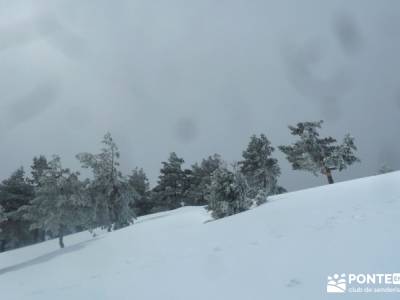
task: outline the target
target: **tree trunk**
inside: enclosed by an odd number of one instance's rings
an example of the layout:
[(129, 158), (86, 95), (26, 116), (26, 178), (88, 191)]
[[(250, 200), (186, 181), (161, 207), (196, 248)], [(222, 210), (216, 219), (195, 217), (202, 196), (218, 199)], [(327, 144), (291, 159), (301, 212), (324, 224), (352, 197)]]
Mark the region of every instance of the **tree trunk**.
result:
[(326, 176), (329, 184), (333, 184), (334, 182), (332, 175), (331, 170), (327, 169), (326, 172)]
[(59, 242), (60, 248), (64, 248), (64, 244), (63, 240), (64, 234), (64, 229), (62, 225), (60, 225), (59, 234)]
[(59, 238), (59, 242), (60, 248), (64, 248), (63, 235), (60, 234)]

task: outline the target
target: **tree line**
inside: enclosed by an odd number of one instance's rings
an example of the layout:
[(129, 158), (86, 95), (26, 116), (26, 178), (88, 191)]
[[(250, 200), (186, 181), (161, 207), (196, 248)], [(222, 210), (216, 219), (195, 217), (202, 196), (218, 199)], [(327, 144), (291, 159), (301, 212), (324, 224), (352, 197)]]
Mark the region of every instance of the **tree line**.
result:
[[(43, 241), (50, 238), (58, 238), (60, 247), (64, 247), (64, 236), (71, 233), (98, 228), (115, 230), (132, 224), (137, 216), (173, 209), (187, 205), (206, 206), (214, 218), (221, 218), (244, 211), (253, 206), (265, 203), (270, 195), (287, 192), (278, 182), (281, 171), (277, 159), (273, 157), (275, 149), (264, 134), (251, 136), (248, 146), (243, 152), (241, 160), (233, 164), (226, 163), (219, 154), (214, 154), (193, 165), (189, 168), (183, 168), (184, 160), (174, 152), (170, 154), (168, 160), (163, 162), (157, 184), (154, 188), (150, 188), (149, 181), (143, 169), (136, 168), (128, 175), (123, 175), (120, 170), (120, 153), (109, 132), (102, 139), (103, 148), (97, 154), (81, 153), (76, 156), (83, 168), (91, 171), (92, 177), (81, 180), (80, 174), (62, 166), (61, 158), (56, 155), (49, 159), (42, 155), (34, 158), (28, 176), (22, 167), (18, 169), (7, 179), (0, 184), (0, 252)], [(303, 170), (326, 176), (329, 184), (333, 183), (333, 171), (341, 171), (359, 160), (355, 155), (356, 148), (353, 137), (346, 135), (341, 144), (331, 137), (320, 137), (319, 132), (323, 121), (299, 123), (295, 126), (289, 126), (290, 133), (298, 139), (294, 143), (277, 147), (286, 155), (294, 170)]]

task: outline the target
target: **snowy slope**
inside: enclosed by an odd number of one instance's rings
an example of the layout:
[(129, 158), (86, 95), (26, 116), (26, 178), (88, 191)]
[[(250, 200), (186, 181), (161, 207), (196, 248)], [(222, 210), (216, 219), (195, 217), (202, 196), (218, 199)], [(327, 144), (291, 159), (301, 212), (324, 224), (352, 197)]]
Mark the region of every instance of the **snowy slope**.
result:
[(400, 241), (398, 230), (400, 222), (400, 172), (387, 174), (276, 196), (271, 202), (247, 212), (217, 221), (203, 223), (210, 218), (203, 208), (190, 207), (143, 217), (133, 226), (108, 234), (102, 234), (93, 239), (88, 232), (65, 237), (66, 248), (60, 251), (56, 240), (0, 254), (0, 299), (14, 300), (31, 299), (86, 299), (169, 299), (173, 300), (204, 299), (337, 299), (400, 299), (400, 294), (326, 295), (326, 277), (334, 273), (369, 273), (400, 272), (400, 261), (399, 257)]

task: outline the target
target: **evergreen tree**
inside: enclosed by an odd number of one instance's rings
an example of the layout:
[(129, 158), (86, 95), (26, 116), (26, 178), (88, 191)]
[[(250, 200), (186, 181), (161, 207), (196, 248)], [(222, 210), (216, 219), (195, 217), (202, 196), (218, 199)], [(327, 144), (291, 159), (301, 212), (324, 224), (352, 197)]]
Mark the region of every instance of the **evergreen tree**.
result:
[(190, 172), (186, 171), (186, 176), (188, 184), (186, 190), (186, 196), (188, 204), (193, 205), (206, 205), (207, 201), (206, 197), (207, 187), (211, 182), (211, 177), (212, 173), (222, 165), (222, 161), (220, 155), (215, 154), (201, 161), (200, 165), (196, 163), (191, 168)]
[(247, 198), (248, 188), (245, 176), (238, 171), (233, 172), (222, 166), (216, 170), (215, 170), (211, 178), (211, 183), (208, 188), (208, 192), (207, 197), (208, 201), (208, 205), (207, 209), (212, 212), (212, 216), (215, 218), (221, 218), (248, 210), (251, 206), (251, 201)]
[(94, 209), (93, 226), (100, 226), (111, 231), (112, 228), (116, 229), (132, 224), (135, 214), (132, 208), (134, 204), (136, 194), (125, 178), (118, 169), (119, 164), (118, 160), (120, 156), (118, 148), (112, 138), (110, 133), (106, 133), (102, 142), (104, 146), (99, 154), (82, 153), (77, 156), (81, 163), (83, 168), (90, 168), (93, 173), (93, 179), (89, 185), (88, 190)]
[[(44, 155), (40, 155), (39, 157), (35, 157), (33, 158), (33, 162), (31, 166), (31, 177), (33, 177), (29, 180), (32, 185), (33, 185), (35, 190), (37, 190), (41, 184), (41, 179), (42, 177), (49, 168), (48, 164), (47, 159)], [(42, 230), (38, 228), (38, 229), (32, 231), (36, 242), (40, 242), (45, 240), (46, 233)]]
[(117, 181), (114, 185), (113, 190), (110, 196), (111, 202), (112, 211), (111, 219), (114, 225), (113, 228), (114, 230), (122, 228), (127, 226), (133, 223), (136, 216), (134, 209), (134, 205), (136, 201), (137, 194), (133, 188), (129, 184), (126, 178), (122, 177), (121, 179)]
[(33, 242), (33, 236), (29, 230), (30, 223), (22, 219), (18, 212), (19, 209), (25, 205), (27, 205), (34, 196), (33, 188), (26, 179), (24, 170), (22, 167), (17, 170), (7, 179), (0, 184), (0, 205), (3, 209), (3, 215), (8, 219), (3, 221), (0, 225), (2, 232), (0, 243), (0, 252), (11, 249), (30, 244)]
[(264, 191), (266, 190), (261, 189), (257, 194), (254, 200), (255, 200), (256, 205), (260, 205), (266, 203), (267, 201), (268, 196), (266, 192)]
[(278, 179), (281, 173), (277, 159), (271, 157), (274, 150), (270, 142), (264, 134), (261, 134), (259, 138), (255, 135), (251, 136), (250, 141), (245, 151), (243, 151), (243, 160), (239, 162), (240, 170), (246, 177), (251, 187), (251, 196), (255, 197), (260, 190), (264, 190), (267, 195), (276, 194), (285, 190), (277, 185)]
[(36, 196), (29, 205), (23, 208), (24, 218), (32, 222), (30, 226), (31, 230), (39, 229), (50, 232), (54, 236), (58, 237), (61, 249), (64, 247), (63, 236), (70, 232), (74, 232), (77, 226), (81, 226), (87, 223), (89, 205), (84, 193), (84, 184), (78, 178), (78, 173), (72, 173), (67, 169), (62, 168), (61, 162), (59, 156), (55, 156), (48, 164), (48, 169), (40, 176), (40, 185), (37, 191)]
[(38, 156), (40, 157), (35, 157), (33, 158), (33, 162), (31, 166), (31, 173), (32, 179), (29, 181), (36, 187), (40, 186), (41, 178), (49, 167), (48, 164), (46, 157), (42, 155)]
[(128, 181), (129, 185), (133, 188), (137, 195), (136, 200), (134, 204), (134, 210), (137, 216), (145, 215), (150, 213), (154, 205), (151, 201), (149, 191), (150, 191), (148, 179), (143, 169), (135, 168), (132, 173), (129, 177)]
[(158, 209), (161, 210), (167, 210), (174, 209), (180, 207), (184, 203), (185, 199), (185, 193), (186, 179), (185, 172), (181, 169), (184, 162), (184, 160), (178, 157), (175, 152), (172, 152), (169, 157), (168, 162), (162, 162), (163, 166), (160, 171), (159, 181), (155, 191), (157, 199)]
[(184, 181), (183, 182), (183, 187), (182, 189), (184, 194), (183, 199), (184, 197), (184, 205), (195, 205), (195, 199), (193, 194), (192, 193), (192, 189), (196, 183), (195, 184), (195, 179), (194, 174), (192, 169), (184, 169), (183, 172), (184, 176), (183, 177)]
[(298, 123), (296, 127), (289, 126), (292, 135), (300, 137), (298, 141), (291, 145), (278, 147), (282, 152), (286, 154), (288, 161), (291, 163), (294, 170), (303, 170), (311, 172), (315, 175), (322, 174), (326, 176), (329, 184), (335, 183), (332, 176), (332, 171), (336, 170), (341, 171), (356, 162), (361, 161), (353, 154), (357, 149), (354, 143), (354, 138), (347, 134), (344, 138), (342, 144), (337, 144), (337, 140), (331, 137), (320, 138), (318, 131), (321, 127), (323, 121), (311, 122)]

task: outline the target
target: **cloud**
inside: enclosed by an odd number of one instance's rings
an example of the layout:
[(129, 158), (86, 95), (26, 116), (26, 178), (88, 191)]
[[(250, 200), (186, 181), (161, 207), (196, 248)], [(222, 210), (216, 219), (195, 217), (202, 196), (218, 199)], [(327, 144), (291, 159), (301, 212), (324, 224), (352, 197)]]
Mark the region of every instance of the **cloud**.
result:
[[(400, 106), (393, 96), (398, 88), (400, 38), (397, 34), (386, 35), (388, 23), (394, 30), (400, 22), (395, 12), (400, 10), (400, 4), (371, 1), (360, 6), (358, 1), (324, 3), (318, 0), (305, 0), (296, 6), (293, 0), (271, 1), (187, 1), (173, 0), (166, 2), (138, 0), (113, 2), (84, 0), (77, 3), (65, 0), (44, 1), (14, 0), (0, 9), (0, 108), (0, 134), (4, 137), (0, 153), (0, 177), (4, 178), (22, 163), (28, 162), (38, 153), (59, 153), (67, 166), (76, 166), (75, 154), (82, 151), (96, 152), (101, 138), (106, 131), (112, 132), (121, 150), (123, 171), (128, 172), (135, 166), (144, 167), (153, 183), (158, 175), (160, 164), (171, 151), (176, 151), (189, 165), (213, 153), (219, 153), (228, 161), (239, 160), (251, 134), (266, 133), (275, 146), (293, 141), (286, 127), (299, 121), (326, 119), (324, 130), (339, 139), (348, 131), (355, 136), (363, 163), (337, 177), (344, 179), (375, 173), (380, 147), (376, 141), (383, 135), (388, 146), (397, 149), (399, 143), (395, 138)], [(283, 157), (277, 152), (283, 171), (281, 184), (290, 189), (311, 186), (325, 182), (300, 172), (293, 172)]]
[(344, 97), (351, 87), (351, 81), (349, 77), (340, 66), (340, 63), (331, 68), (323, 68), (324, 72), (321, 74), (320, 68), (329, 58), (325, 51), (321, 40), (309, 40), (302, 46), (286, 45), (283, 49), (283, 56), (286, 67), (288, 80), (292, 85), (306, 100), (314, 103), (321, 108), (321, 111), (325, 118), (336, 120), (340, 117), (342, 110), (340, 103), (340, 99)]
[(184, 117), (179, 119), (175, 127), (175, 134), (179, 141), (186, 143), (190, 142), (196, 139), (198, 135), (198, 130), (196, 122), (191, 118)]
[(31, 16), (15, 23), (7, 24), (0, 27), (0, 51), (10, 50), (27, 46), (35, 41), (42, 40), (46, 41), (56, 49), (68, 57), (74, 59), (83, 57), (87, 51), (84, 39), (79, 34), (75, 33), (61, 22), (59, 19), (48, 14), (40, 14)]
[(49, 83), (38, 86), (28, 93), (20, 98), (16, 99), (10, 104), (5, 107), (2, 111), (2, 126), (1, 130), (3, 133), (8, 131), (37, 117), (52, 105), (56, 101), (57, 93), (57, 88), (52, 84)]
[(339, 43), (344, 51), (348, 54), (356, 54), (362, 49), (363, 43), (363, 38), (361, 30), (356, 22), (355, 18), (349, 14), (340, 13), (336, 16), (334, 24), (334, 32), (337, 38)]

